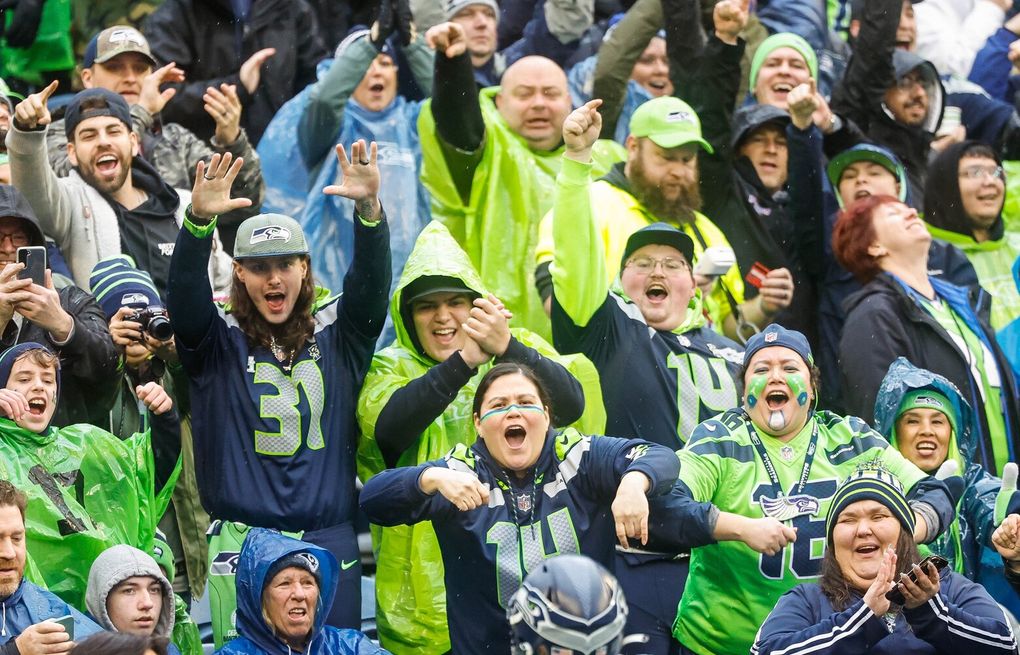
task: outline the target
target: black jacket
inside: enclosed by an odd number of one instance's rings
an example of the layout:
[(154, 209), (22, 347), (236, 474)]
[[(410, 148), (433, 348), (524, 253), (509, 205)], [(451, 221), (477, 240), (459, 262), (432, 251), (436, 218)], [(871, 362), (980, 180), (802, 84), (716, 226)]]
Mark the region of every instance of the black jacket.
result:
[[(251, 12), (246, 21), (236, 19), (229, 0), (166, 0), (146, 21), (145, 30), (153, 54), (161, 64), (173, 61), (186, 72), (186, 82), (170, 85), (178, 90), (162, 112), (163, 120), (170, 123), (180, 123), (204, 140), (212, 136), (215, 126), (213, 119), (205, 112), (202, 97), (207, 87), (222, 83), (235, 84), (243, 106), (242, 123), (252, 143), (257, 144), (270, 120), (283, 104), (315, 79), (315, 69), (318, 62), (330, 54), (320, 38), (314, 13), (305, 0), (258, 0), (252, 3)], [(242, 64), (258, 50), (271, 47), (277, 51), (263, 66), (259, 85), (254, 94), (249, 94), (240, 81), (239, 72)]]
[[(972, 407), (981, 408), (979, 384), (972, 379), (968, 362), (951, 338), (938, 322), (911, 299), (900, 283), (888, 274), (882, 273), (845, 301), (847, 319), (840, 343), (840, 358), (844, 395), (848, 413), (867, 418), (873, 416), (878, 390), (892, 362), (899, 356), (905, 357), (914, 365), (942, 375), (955, 384)], [(983, 331), (991, 345), (1002, 379), (1005, 399), (1003, 408), (1008, 431), (1015, 435), (1019, 434), (1016, 381), (988, 323), (981, 296), (988, 296), (983, 290), (970, 294), (972, 307), (979, 318), (980, 326), (970, 326)], [(995, 471), (988, 426), (983, 411), (975, 411), (982, 437), (978, 455), (980, 463), (988, 470)]]
[[(945, 93), (933, 65), (910, 53), (895, 50), (895, 36), (901, 11), (902, 0), (870, 0), (864, 4), (865, 9), (854, 51), (843, 79), (834, 89), (831, 105), (834, 112), (855, 122), (872, 141), (893, 151), (904, 164), (914, 198), (919, 201), (922, 196), (930, 146), (942, 115)], [(893, 119), (884, 106), (884, 93), (909, 71), (922, 66), (926, 79), (930, 80), (928, 118), (923, 126), (908, 126)]]
[[(73, 318), (74, 325), (70, 339), (65, 345), (55, 344), (47, 331), (26, 318), (22, 318), (20, 330), (14, 319), (10, 320), (0, 333), (0, 351), (25, 342), (38, 342), (46, 345), (59, 355), (61, 366), (60, 396), (52, 424), (59, 427), (79, 423), (106, 424), (120, 380), (118, 352), (109, 332), (106, 317), (101, 307), (90, 294), (78, 287), (71, 284), (58, 290), (61, 307)], [(0, 216), (22, 219), (32, 246), (46, 245), (37, 219), (26, 199), (10, 185), (0, 185)]]

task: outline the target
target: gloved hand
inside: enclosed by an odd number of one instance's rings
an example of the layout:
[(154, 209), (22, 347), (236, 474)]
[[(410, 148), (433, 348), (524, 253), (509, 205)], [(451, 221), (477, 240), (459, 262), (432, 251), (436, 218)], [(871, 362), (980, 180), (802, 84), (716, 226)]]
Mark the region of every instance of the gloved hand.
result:
[(1008, 514), (1015, 513), (1020, 513), (1020, 497), (1016, 493), (1017, 489), (1018, 467), (1016, 463), (1010, 462), (1004, 466), (1000, 490), (996, 498), (994, 517), (995, 526), (1001, 524), (1004, 519)]
[(936, 473), (935, 478), (945, 483), (949, 490), (954, 508), (958, 505), (964, 494), (966, 487), (966, 483), (963, 477), (959, 473), (959, 464), (954, 460), (945, 460)]
[(386, 41), (396, 28), (396, 15), (393, 4), (393, 0), (380, 0), (379, 9), (376, 20), (372, 25), (370, 31), (370, 40), (379, 52), (383, 50)]
[(33, 44), (36, 38), (41, 20), (41, 16), (45, 0), (4, 0), (0, 5), (0, 9), (9, 10), (13, 8), (13, 17), (9, 26), (5, 29), (4, 34), (8, 46), (16, 48), (27, 48)]
[(404, 47), (409, 45), (417, 38), (417, 33), (413, 15), (410, 6), (410, 0), (392, 0), (395, 17), (395, 29), (400, 37), (400, 42)]

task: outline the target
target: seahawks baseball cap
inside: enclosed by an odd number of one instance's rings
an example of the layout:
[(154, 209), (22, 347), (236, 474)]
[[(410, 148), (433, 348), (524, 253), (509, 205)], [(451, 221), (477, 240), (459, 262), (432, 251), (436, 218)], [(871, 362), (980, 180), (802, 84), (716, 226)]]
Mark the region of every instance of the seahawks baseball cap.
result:
[(134, 52), (144, 56), (155, 69), (157, 63), (150, 50), (148, 42), (144, 35), (138, 30), (133, 27), (125, 25), (117, 25), (106, 29), (94, 36), (87, 46), (83, 58), (83, 68), (90, 68), (97, 63), (103, 63), (123, 53)]
[(299, 255), (308, 255), (309, 251), (303, 231), (299, 223), (290, 217), (279, 214), (267, 213), (248, 218), (240, 225), (236, 234), (234, 249), (234, 260), (256, 258)]
[(710, 154), (714, 152), (712, 146), (702, 138), (700, 120), (693, 108), (685, 102), (673, 96), (661, 96), (647, 101), (638, 107), (632, 115), (629, 126), (630, 134), (636, 137), (646, 137), (662, 148), (672, 148), (696, 142)]
[(693, 267), (694, 261), (694, 243), (690, 236), (674, 226), (663, 222), (656, 222), (640, 229), (631, 234), (627, 241), (621, 261), (621, 269), (625, 266), (626, 262), (634, 252), (647, 245), (664, 245), (673, 247), (683, 254), (689, 264)]
[(836, 197), (842, 207), (842, 199), (838, 192), (838, 188), (843, 172), (852, 164), (861, 161), (867, 161), (875, 163), (885, 168), (894, 175), (900, 186), (899, 198), (902, 202), (906, 200), (908, 186), (904, 167), (897, 157), (891, 152), (879, 146), (866, 143), (860, 143), (840, 153), (830, 161), (827, 167), (827, 174), (830, 182), (837, 191)]

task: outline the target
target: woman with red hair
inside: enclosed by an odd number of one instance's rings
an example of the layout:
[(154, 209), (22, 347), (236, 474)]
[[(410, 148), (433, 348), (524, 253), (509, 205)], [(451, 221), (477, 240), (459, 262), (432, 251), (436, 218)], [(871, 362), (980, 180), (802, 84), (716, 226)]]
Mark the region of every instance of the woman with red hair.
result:
[(989, 470), (1000, 475), (1004, 464), (1020, 455), (1020, 410), (1015, 379), (988, 323), (989, 295), (977, 286), (973, 292), (928, 275), (928, 254), (931, 237), (916, 211), (892, 196), (869, 196), (855, 201), (840, 214), (833, 232), (833, 252), (840, 263), (866, 286), (846, 301), (847, 323), (839, 345), (846, 404), (849, 412), (870, 420), (874, 413), (876, 394), (890, 364), (901, 355), (917, 366), (945, 376), (956, 385), (972, 407), (979, 408), (976, 432), (981, 436), (979, 460)]

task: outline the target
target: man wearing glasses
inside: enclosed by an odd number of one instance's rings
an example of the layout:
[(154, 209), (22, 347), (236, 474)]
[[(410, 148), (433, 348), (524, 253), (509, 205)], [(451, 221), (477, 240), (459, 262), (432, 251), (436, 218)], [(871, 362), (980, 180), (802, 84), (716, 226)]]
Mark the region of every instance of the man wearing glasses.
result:
[[(695, 256), (704, 252), (690, 232), (696, 230), (710, 246), (728, 245), (719, 230), (709, 220), (678, 199), (697, 195), (697, 149), (706, 147), (693, 111), (676, 98), (664, 97), (646, 102), (632, 115), (628, 164), (615, 171), (632, 192), (605, 180), (591, 182), (591, 148), (601, 128), (597, 99), (574, 111), (564, 122), (565, 155), (555, 189), (552, 209), (551, 314), (554, 345), (560, 353), (583, 353), (598, 369), (607, 417), (606, 434), (630, 438), (640, 437), (679, 450), (698, 423), (739, 404), (742, 347), (708, 327), (702, 294), (692, 270)], [(668, 652), (671, 626), (687, 573), (687, 554), (618, 549), (616, 570), (631, 610), (625, 633), (648, 635), (641, 652)], [(618, 282), (610, 286), (611, 275), (619, 269)], [(634, 170), (643, 171), (647, 179), (635, 179)], [(728, 268), (722, 276), (728, 283), (732, 277)]]
[(985, 143), (969, 140), (949, 147), (929, 164), (927, 185), (925, 191), (925, 221), (932, 236), (943, 243), (950, 244), (962, 250), (976, 271), (981, 287), (992, 295), (990, 325), (998, 331), (1020, 316), (1020, 297), (1011, 270), (1020, 252), (1020, 236), (1006, 229), (1002, 216), (1006, 187), (1005, 174), (997, 153)]

